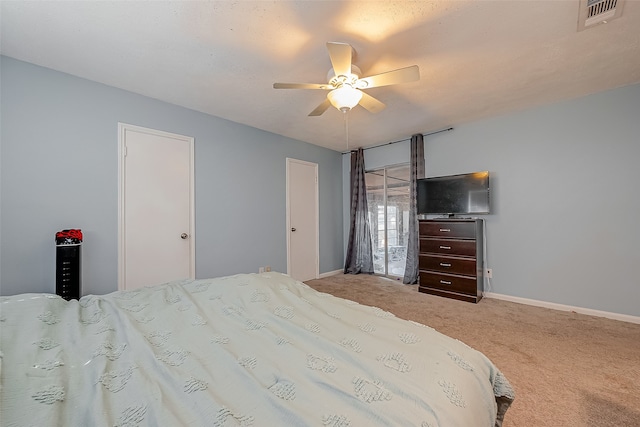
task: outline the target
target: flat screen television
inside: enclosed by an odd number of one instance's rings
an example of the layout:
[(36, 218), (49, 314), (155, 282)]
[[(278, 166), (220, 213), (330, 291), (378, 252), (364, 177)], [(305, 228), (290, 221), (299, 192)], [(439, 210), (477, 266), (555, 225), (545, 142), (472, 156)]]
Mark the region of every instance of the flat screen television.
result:
[(425, 178), (417, 180), (417, 206), (418, 214), (446, 214), (450, 216), (468, 214), (490, 214), (490, 196), (489, 175), (488, 171), (446, 176)]

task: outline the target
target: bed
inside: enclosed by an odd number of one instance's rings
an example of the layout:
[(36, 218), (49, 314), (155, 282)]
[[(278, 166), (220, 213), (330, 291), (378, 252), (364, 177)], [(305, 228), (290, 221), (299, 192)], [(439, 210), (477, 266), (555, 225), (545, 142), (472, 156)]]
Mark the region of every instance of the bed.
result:
[(397, 318), (389, 312), (318, 292), (284, 274), (274, 272), (175, 282), (129, 291), (120, 291), (102, 296), (89, 295), (71, 302), (50, 294), (25, 294), (0, 298), (0, 340), (1, 416), (3, 426), (334, 426), (417, 426), (422, 427), (499, 426), (515, 395), (508, 381), (486, 356), (462, 343), (421, 324)]

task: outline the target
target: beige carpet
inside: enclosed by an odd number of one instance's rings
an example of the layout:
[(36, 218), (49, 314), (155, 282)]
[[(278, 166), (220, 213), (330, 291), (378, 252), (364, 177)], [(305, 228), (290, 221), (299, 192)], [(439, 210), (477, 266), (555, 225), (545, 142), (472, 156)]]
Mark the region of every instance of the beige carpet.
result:
[(397, 281), (369, 275), (338, 275), (305, 282), (317, 290), (387, 310), (399, 317), (426, 324), (479, 350), (489, 357), (508, 378), (516, 391), (516, 400), (507, 413), (503, 427), (580, 426), (640, 426), (640, 325), (574, 313), (553, 310), (486, 298), (475, 304), (419, 293), (416, 286), (403, 285)]

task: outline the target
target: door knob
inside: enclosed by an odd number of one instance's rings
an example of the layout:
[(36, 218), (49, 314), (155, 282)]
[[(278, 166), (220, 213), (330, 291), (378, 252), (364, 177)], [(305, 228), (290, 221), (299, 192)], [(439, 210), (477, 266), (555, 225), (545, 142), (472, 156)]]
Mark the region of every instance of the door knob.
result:
[(294, 232), (296, 231), (296, 228), (291, 228), (291, 231)]
[(184, 239), (183, 240), (188, 238), (188, 234), (186, 233), (182, 233), (180, 237), (182, 238), (180, 239)]

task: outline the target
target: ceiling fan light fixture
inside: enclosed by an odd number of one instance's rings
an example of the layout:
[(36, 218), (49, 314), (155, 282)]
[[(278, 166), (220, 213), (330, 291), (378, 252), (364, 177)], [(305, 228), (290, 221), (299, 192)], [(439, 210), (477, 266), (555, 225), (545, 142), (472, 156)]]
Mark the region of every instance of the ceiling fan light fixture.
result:
[[(308, 116), (321, 116), (331, 105), (345, 114), (358, 104), (371, 113), (376, 113), (385, 108), (385, 104), (363, 91), (367, 89), (416, 81), (420, 80), (419, 67), (415, 65), (361, 78), (361, 70), (352, 63), (354, 49), (348, 43), (328, 42), (327, 47), (332, 66), (327, 75), (328, 84), (302, 83), (274, 83), (273, 88), (278, 89), (318, 89), (331, 91), (323, 101)], [(587, 0), (591, 1), (625, 1), (623, 0)]]
[(352, 87), (348, 85), (344, 85), (340, 87), (331, 91), (327, 96), (331, 104), (337, 109), (345, 113), (357, 105), (360, 101), (363, 95), (361, 91)]

